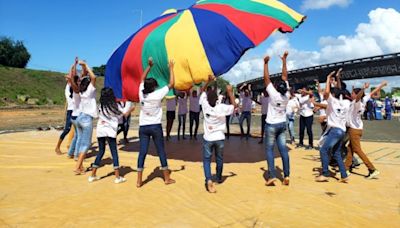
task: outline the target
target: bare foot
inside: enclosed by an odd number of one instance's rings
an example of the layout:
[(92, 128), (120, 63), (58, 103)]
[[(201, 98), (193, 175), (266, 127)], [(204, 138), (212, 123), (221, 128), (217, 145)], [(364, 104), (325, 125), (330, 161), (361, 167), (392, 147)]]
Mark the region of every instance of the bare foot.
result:
[(347, 176), (346, 178), (342, 178), (338, 181), (341, 183), (348, 183), (349, 179)]
[(270, 178), (272, 179), (268, 179), (265, 185), (268, 186), (275, 186), (275, 182), (278, 180), (275, 178)]
[(55, 151), (57, 155), (62, 155), (62, 153), (60, 149), (58, 148), (56, 148)]
[(137, 181), (136, 187), (138, 188), (142, 187), (142, 181)]
[(284, 185), (288, 186), (289, 184), (289, 177), (285, 177), (283, 181), (283, 185)]
[(176, 181), (175, 180), (170, 178), (171, 179), (168, 179), (164, 181), (165, 185), (168, 185), (176, 183)]
[(317, 182), (328, 182), (328, 177), (326, 177), (322, 175), (318, 176), (315, 180)]
[(216, 190), (213, 182), (211, 180), (207, 182), (207, 189), (209, 193), (216, 193)]
[(80, 169), (74, 170), (75, 175), (84, 175), (85, 174), (85, 170), (82, 168)]

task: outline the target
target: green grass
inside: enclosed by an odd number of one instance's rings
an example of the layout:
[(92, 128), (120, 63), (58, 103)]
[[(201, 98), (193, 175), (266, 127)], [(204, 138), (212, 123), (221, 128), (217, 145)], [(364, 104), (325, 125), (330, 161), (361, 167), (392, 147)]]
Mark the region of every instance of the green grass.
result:
[[(17, 95), (29, 95), (30, 97), (39, 99), (39, 105), (43, 105), (47, 104), (47, 99), (51, 99), (55, 105), (64, 105), (65, 101), (64, 93), (66, 82), (64, 78), (65, 73), (46, 71), (26, 69), (15, 68), (0, 66), (0, 106), (5, 106), (9, 104), (17, 104), (22, 105), (22, 103), (18, 103), (17, 99)], [(98, 78), (97, 83), (98, 95), (104, 83), (104, 78)], [(3, 98), (7, 98), (7, 102), (3, 102)]]

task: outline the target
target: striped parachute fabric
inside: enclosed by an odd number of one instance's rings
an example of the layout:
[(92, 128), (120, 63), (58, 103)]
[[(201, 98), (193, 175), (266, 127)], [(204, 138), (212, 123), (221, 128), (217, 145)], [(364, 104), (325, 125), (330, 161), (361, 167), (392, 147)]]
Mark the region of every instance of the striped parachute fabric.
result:
[(148, 58), (152, 57), (155, 64), (150, 72), (148, 77), (156, 79), (160, 87), (168, 84), (169, 79), (168, 60), (172, 58), (175, 62), (174, 72), (175, 76), (175, 90), (185, 90), (191, 88), (193, 84), (197, 84), (208, 79), (208, 75), (220, 76), (230, 70), (239, 60), (245, 51), (258, 45), (266, 39), (276, 30), (283, 32), (291, 32), (306, 18), (278, 1), (274, 0), (202, 0), (184, 10), (168, 10), (163, 15), (148, 23), (130, 37), (113, 53), (106, 66), (106, 73), (105, 86), (112, 87), (117, 97), (124, 100), (138, 101), (138, 91), (141, 75), (146, 67)]

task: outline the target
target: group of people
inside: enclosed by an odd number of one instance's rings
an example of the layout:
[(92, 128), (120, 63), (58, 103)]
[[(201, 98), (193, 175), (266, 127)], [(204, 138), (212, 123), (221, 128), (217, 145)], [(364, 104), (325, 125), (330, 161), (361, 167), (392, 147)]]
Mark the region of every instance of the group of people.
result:
[[(264, 57), (264, 78), (265, 90), (257, 102), (262, 106), (262, 136), (260, 143), (265, 142), (265, 149), (268, 171), (267, 186), (273, 186), (277, 182), (273, 147), (277, 144), (283, 165), (283, 185), (289, 185), (290, 171), (289, 153), (286, 144), (286, 130), (289, 129), (290, 142), (294, 142), (294, 121), (295, 113), (300, 113), (300, 135), (299, 146), (303, 146), (304, 132), (306, 128), (309, 138), (309, 148), (314, 148), (312, 128), (314, 111), (318, 111), (320, 115), (319, 121), (323, 130), (320, 151), (322, 171), (315, 181), (321, 182), (328, 181), (330, 174), (328, 167), (332, 156), (336, 159), (341, 175), (340, 182), (348, 182), (354, 152), (364, 161), (369, 171), (368, 179), (376, 177), (379, 173), (361, 149), (360, 140), (363, 128), (361, 116), (370, 97), (377, 93), (386, 83), (385, 81), (369, 94), (363, 92), (370, 86), (366, 83), (363, 88), (353, 88), (351, 93), (340, 79), (341, 69), (328, 75), (325, 89), (319, 89), (320, 95), (318, 101), (310, 88), (304, 88), (295, 93), (288, 83), (287, 63), (288, 51), (281, 56), (282, 64), (282, 79), (271, 82), (268, 66), (270, 56)], [(93, 119), (98, 118), (96, 131), (99, 148), (99, 152), (92, 166), (92, 172), (88, 179), (89, 183), (98, 180), (96, 173), (105, 151), (105, 144), (108, 143), (111, 151), (116, 178), (114, 183), (121, 183), (127, 180), (119, 175), (119, 164), (116, 139), (119, 127), (134, 109), (134, 105), (124, 105), (117, 100), (112, 89), (107, 87), (102, 89), (98, 105), (96, 101), (95, 76), (86, 62), (76, 59), (67, 77), (68, 83), (66, 93), (68, 103), (67, 126), (71, 122), (77, 131), (67, 154), (78, 159), (74, 172), (78, 175), (84, 174), (86, 169), (81, 165), (91, 145)], [(229, 137), (229, 119), (240, 109), (231, 85), (226, 85), (226, 95), (221, 97), (216, 88), (209, 87), (209, 83), (216, 78), (210, 75), (208, 80), (199, 90), (179, 92), (177, 98), (166, 98), (167, 110), (166, 140), (170, 140), (172, 127), (176, 114), (176, 106), (178, 106), (178, 139), (185, 139), (185, 123), (188, 110), (187, 103), (189, 96), (190, 138), (196, 140), (201, 111), (204, 129), (202, 145), (203, 163), (206, 189), (213, 194), (217, 190), (211, 177), (211, 160), (214, 153), (216, 157), (216, 182), (222, 182), (224, 141), (226, 129)], [(160, 88), (155, 79), (146, 77), (155, 63), (150, 56), (146, 70), (142, 74), (139, 89), (140, 112), (139, 117), (139, 140), (140, 148), (137, 163), (137, 188), (143, 185), (142, 177), (146, 155), (152, 138), (159, 156), (165, 184), (172, 184), (176, 182), (171, 178), (165, 149), (162, 122), (162, 102), (170, 90), (175, 87), (174, 60), (169, 61), (169, 84)], [(242, 136), (249, 137), (253, 96), (251, 86), (244, 85), (239, 88), (241, 103), (240, 127)], [(341, 151), (347, 133), (350, 141), (344, 163)], [(60, 145), (70, 127), (66, 126), (57, 145), (56, 152), (60, 153)], [(81, 76), (77, 76), (77, 64), (82, 66)], [(243, 123), (246, 119), (248, 131), (244, 134)]]

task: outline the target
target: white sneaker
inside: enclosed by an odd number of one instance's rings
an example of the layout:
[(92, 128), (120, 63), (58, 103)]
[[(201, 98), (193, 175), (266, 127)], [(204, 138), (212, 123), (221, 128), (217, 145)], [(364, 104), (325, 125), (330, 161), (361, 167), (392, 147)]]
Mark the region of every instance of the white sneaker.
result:
[(349, 175), (350, 177), (351, 173), (348, 169), (346, 172), (348, 177)]
[(89, 182), (93, 182), (99, 180), (100, 178), (96, 176), (89, 176), (88, 180)]
[(369, 174), (366, 178), (369, 179), (374, 179), (381, 173), (377, 170), (374, 170), (373, 172)]
[(114, 182), (116, 184), (122, 183), (126, 181), (126, 179), (120, 176), (120, 177), (115, 179)]

